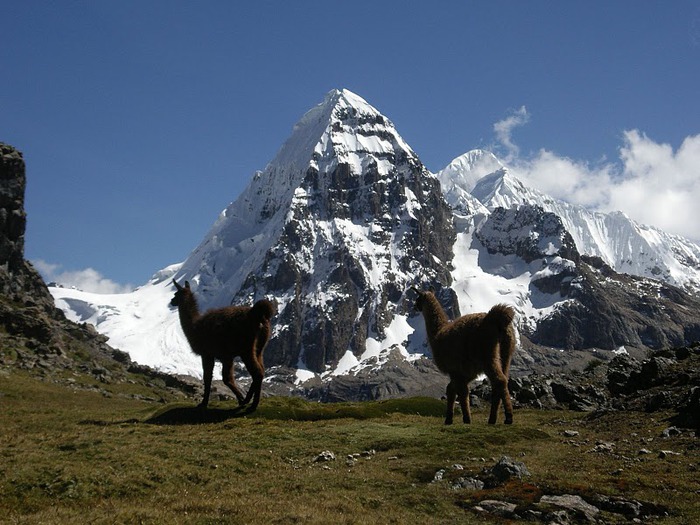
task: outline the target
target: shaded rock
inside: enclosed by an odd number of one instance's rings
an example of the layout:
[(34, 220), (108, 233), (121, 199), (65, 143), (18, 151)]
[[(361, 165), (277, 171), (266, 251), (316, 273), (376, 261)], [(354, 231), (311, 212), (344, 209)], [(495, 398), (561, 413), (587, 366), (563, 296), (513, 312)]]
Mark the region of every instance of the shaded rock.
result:
[(505, 482), (513, 478), (522, 479), (527, 476), (531, 475), (524, 463), (514, 460), (507, 456), (503, 456), (493, 467), (485, 470), (486, 480), (486, 486), (496, 486)]
[(335, 461), (336, 457), (334, 453), (333, 452), (329, 450), (324, 450), (326, 451), (322, 451), (319, 455), (315, 457), (313, 461), (316, 462), (322, 462)]
[(629, 381), (631, 374), (638, 372), (641, 368), (641, 364), (635, 359), (625, 354), (620, 354), (611, 360), (607, 367), (607, 389), (614, 395), (628, 393), (629, 389)]
[(468, 477), (460, 477), (455, 480), (452, 486), (453, 489), (463, 489), (467, 490), (472, 491), (482, 490), (485, 486), (484, 482), (476, 478)]
[(660, 437), (667, 438), (674, 436), (682, 435), (682, 431), (678, 428), (674, 426), (666, 428), (662, 432)]
[(507, 518), (512, 518), (518, 505), (508, 502), (496, 500), (484, 500), (474, 507), (474, 510), (488, 513)]
[(690, 388), (678, 408), (678, 415), (673, 418), (674, 424), (688, 428), (692, 428), (700, 431), (700, 387), (696, 386)]
[(578, 518), (582, 518), (590, 522), (595, 522), (597, 517), (600, 513), (600, 509), (588, 503), (577, 495), (557, 495), (553, 496), (545, 495), (540, 499), (540, 505), (549, 505), (561, 508), (571, 513)]
[(444, 469), (439, 469), (435, 474), (433, 478), (432, 482), (435, 483), (442, 481), (445, 473), (447, 471)]

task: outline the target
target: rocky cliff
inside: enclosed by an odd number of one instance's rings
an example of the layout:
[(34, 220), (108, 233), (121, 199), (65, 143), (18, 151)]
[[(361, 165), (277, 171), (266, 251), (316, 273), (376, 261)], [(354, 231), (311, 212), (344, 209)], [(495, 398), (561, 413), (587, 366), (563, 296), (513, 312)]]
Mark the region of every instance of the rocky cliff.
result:
[[(108, 396), (108, 385), (115, 382), (151, 385), (156, 381), (161, 385), (147, 388), (158, 398), (176, 398), (195, 394), (197, 389), (192, 383), (156, 371), (132, 362), (128, 355), (107, 345), (105, 336), (98, 334), (92, 325), (74, 323), (66, 319), (62, 311), (55, 307), (53, 297), (37, 272), (24, 258), (24, 238), (26, 223), (24, 196), (26, 181), (25, 163), (21, 151), (0, 142), (0, 371), (10, 372), (20, 370), (45, 380), (98, 391)], [(88, 378), (76, 381), (80, 376)]]

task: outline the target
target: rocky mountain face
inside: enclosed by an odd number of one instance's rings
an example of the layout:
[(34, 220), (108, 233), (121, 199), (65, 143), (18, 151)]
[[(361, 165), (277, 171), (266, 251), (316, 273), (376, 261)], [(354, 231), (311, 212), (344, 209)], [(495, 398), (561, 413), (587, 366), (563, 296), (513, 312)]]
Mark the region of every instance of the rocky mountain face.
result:
[[(616, 272), (599, 257), (580, 254), (575, 242), (559, 216), (538, 206), (526, 204), (507, 209), (498, 207), (475, 229), (474, 242), (480, 243), (479, 249), (501, 257), (511, 257), (526, 264), (530, 273), (529, 292), (530, 302), (537, 306), (537, 300), (555, 301), (556, 308), (535, 322), (520, 321), (521, 334), (537, 345), (569, 350), (598, 348), (612, 350), (620, 347), (661, 349), (700, 340), (700, 319), (695, 314), (700, 306), (700, 297), (662, 281)], [(493, 272), (504, 272), (503, 266), (497, 265), (491, 268), (484, 262), (482, 269)], [(516, 277), (511, 274), (504, 277)]]
[(48, 327), (52, 320), (63, 317), (62, 313), (55, 308), (53, 299), (41, 278), (31, 265), (24, 260), (24, 236), (26, 225), (26, 214), (24, 208), (24, 195), (26, 184), (25, 164), (22, 154), (11, 146), (0, 143), (0, 291), (2, 295), (0, 315), (9, 333), (24, 333), (57, 350), (57, 341)]
[[(266, 360), (272, 364), (301, 368), (319, 374), (336, 368), (341, 361), (351, 368), (372, 357), (386, 359), (393, 344), (403, 344), (412, 305), (406, 292), (413, 284), (432, 283), (449, 288), (455, 235), (451, 211), (442, 194), (440, 184), (397, 133), (390, 121), (358, 96), (346, 91), (331, 92), (323, 103), (304, 116), (276, 158), (256, 176), (244, 194), (225, 211), (206, 240), (183, 265), (176, 278), (194, 280), (205, 303), (211, 299), (221, 301), (222, 294), (233, 303), (252, 301), (264, 295), (276, 298), (279, 308), (275, 332), (266, 350)], [(456, 298), (447, 291), (444, 296), (453, 314), (457, 313)]]
[[(106, 344), (107, 338), (99, 334), (92, 325), (84, 324), (80, 325), (67, 320), (63, 312), (54, 305), (54, 299), (40, 276), (24, 258), (24, 238), (26, 222), (24, 195), (26, 182), (25, 163), (21, 152), (9, 145), (0, 143), (0, 372), (19, 369), (46, 380), (66, 384), (74, 388), (87, 388), (109, 394), (101, 385), (117, 382), (150, 385), (155, 381), (160, 382), (163, 395), (181, 398), (196, 394), (197, 388), (190, 382), (176, 378), (133, 362), (127, 353), (112, 348)], [(77, 372), (93, 379), (87, 383), (76, 381)]]

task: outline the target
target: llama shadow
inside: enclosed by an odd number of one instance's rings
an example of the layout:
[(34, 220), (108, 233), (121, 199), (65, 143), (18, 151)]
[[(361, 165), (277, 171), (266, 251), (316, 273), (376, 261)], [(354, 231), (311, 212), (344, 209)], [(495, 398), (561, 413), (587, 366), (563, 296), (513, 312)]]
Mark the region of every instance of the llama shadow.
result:
[(204, 409), (197, 407), (176, 407), (168, 408), (143, 421), (145, 424), (166, 425), (183, 425), (221, 423), (230, 419), (243, 417), (252, 413), (248, 407), (240, 407), (230, 408), (208, 408)]

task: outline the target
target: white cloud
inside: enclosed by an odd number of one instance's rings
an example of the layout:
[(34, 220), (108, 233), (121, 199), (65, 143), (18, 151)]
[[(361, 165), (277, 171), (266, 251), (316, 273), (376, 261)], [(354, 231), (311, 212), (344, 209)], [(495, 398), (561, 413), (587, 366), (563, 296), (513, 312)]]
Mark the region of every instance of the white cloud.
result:
[(633, 130), (625, 132), (625, 142), (619, 153), (623, 166), (622, 179), (610, 189), (610, 201), (608, 209), (621, 209), (637, 220), (700, 241), (700, 135), (686, 137), (678, 149), (674, 151), (671, 145), (657, 143), (638, 131)]
[[(529, 185), (557, 198), (603, 212), (622, 211), (638, 222), (657, 227), (667, 232), (677, 234), (698, 242), (700, 238), (700, 135), (688, 136), (676, 150), (670, 145), (656, 142), (637, 130), (624, 131), (618, 162), (603, 161), (595, 164), (560, 156), (554, 152), (542, 149), (529, 158), (513, 157), (508, 162), (516, 175)], [(519, 151), (514, 144), (510, 151)]]
[(513, 166), (515, 172), (526, 183), (554, 197), (573, 203), (582, 205), (592, 209), (597, 209), (605, 207), (609, 200), (608, 191), (612, 183), (615, 171), (614, 165), (608, 163), (592, 166), (585, 162), (563, 157), (542, 148), (536, 155), (529, 159), (518, 159), (514, 161)]
[(49, 263), (40, 259), (31, 261), (46, 282), (55, 282), (65, 287), (74, 287), (81, 290), (94, 293), (107, 294), (113, 294), (126, 293), (133, 290), (133, 286), (129, 284), (122, 285), (111, 280), (105, 277), (95, 270), (91, 268), (79, 270), (63, 270), (60, 265)]
[(522, 126), (528, 122), (530, 117), (525, 106), (521, 106), (522, 107), (515, 111), (509, 116), (502, 120), (495, 123), (493, 127), (497, 139), (507, 152), (506, 162), (509, 162), (519, 154), (519, 148), (512, 140), (512, 133), (515, 128)]

